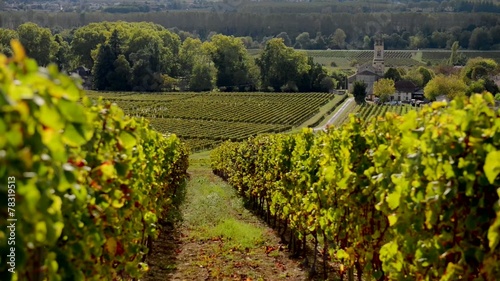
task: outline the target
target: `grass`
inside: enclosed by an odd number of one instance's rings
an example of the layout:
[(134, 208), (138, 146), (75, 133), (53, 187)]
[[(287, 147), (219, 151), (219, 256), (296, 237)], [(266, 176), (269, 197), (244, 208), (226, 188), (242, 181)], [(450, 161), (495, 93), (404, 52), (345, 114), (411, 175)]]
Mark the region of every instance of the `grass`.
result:
[(152, 255), (147, 259), (151, 269), (144, 281), (159, 280), (248, 280), (306, 280), (306, 274), (300, 267), (300, 263), (290, 258), (287, 251), (276, 250), (270, 253), (266, 252), (266, 247), (270, 245), (274, 249), (282, 248), (279, 239), (269, 227), (252, 213), (245, 208), (244, 201), (237, 193), (237, 191), (212, 173), (209, 167), (209, 151), (191, 154), (189, 167), (190, 179), (185, 188), (185, 193), (180, 209), (180, 218), (177, 222), (174, 231), (163, 232), (152, 251)]
[[(207, 158), (206, 160), (207, 152), (200, 155), (195, 154), (194, 159), (190, 162), (194, 162), (194, 168), (197, 168), (199, 176), (194, 177), (191, 181), (187, 189), (186, 200), (190, 204), (185, 204), (184, 214), (184, 225), (191, 229), (190, 238), (197, 240), (222, 239), (225, 243), (223, 247), (227, 248), (236, 248), (240, 249), (260, 247), (263, 242), (263, 229), (244, 221), (252, 214), (244, 207), (242, 200), (236, 193), (234, 189), (225, 183), (217, 181), (214, 182), (206, 172)], [(236, 220), (237, 217), (244, 220)]]

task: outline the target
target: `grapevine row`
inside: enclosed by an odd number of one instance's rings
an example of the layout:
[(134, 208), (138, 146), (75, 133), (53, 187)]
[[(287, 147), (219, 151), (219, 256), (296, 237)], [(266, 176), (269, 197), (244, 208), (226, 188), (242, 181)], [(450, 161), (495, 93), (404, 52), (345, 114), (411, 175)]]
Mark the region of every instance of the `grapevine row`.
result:
[(392, 113), (388, 113), (367, 123), (354, 115), (341, 128), (317, 133), (307, 130), (295, 135), (264, 135), (249, 139), (242, 143), (224, 143), (211, 153), (212, 170), (224, 178), (252, 202), (280, 232), (290, 229), (292, 250), (302, 249), (308, 235), (312, 237), (316, 249), (319, 240), (324, 241), (322, 252), (324, 257), (342, 265), (337, 269), (340, 276), (355, 269), (359, 280), (363, 278), (382, 280), (500, 280), (500, 205), (498, 188), (500, 184), (500, 110), (491, 108), (495, 105), (491, 94), (466, 99), (426, 106), (418, 112), (412, 110), (402, 117)]
[[(10, 59), (0, 55), (0, 142), (0, 180), (15, 179), (15, 200), (1, 206), (2, 217), (15, 219), (15, 244), (6, 242), (9, 235), (6, 220), (0, 221), (0, 268), (5, 280), (113, 280), (139, 278), (148, 268), (144, 261), (152, 240), (158, 235), (157, 220), (172, 208), (171, 199), (178, 187), (184, 183), (188, 161), (185, 147), (175, 135), (163, 135), (151, 129), (147, 120), (127, 117), (121, 109), (109, 102), (93, 103), (70, 77), (59, 73), (56, 65), (50, 65), (47, 69), (39, 70), (35, 60), (25, 58), (24, 51), (19, 43), (13, 43), (14, 57)], [(4, 259), (9, 252), (14, 252), (15, 273), (6, 275), (9, 265)], [(7, 191), (2, 184), (0, 198), (7, 198)]]

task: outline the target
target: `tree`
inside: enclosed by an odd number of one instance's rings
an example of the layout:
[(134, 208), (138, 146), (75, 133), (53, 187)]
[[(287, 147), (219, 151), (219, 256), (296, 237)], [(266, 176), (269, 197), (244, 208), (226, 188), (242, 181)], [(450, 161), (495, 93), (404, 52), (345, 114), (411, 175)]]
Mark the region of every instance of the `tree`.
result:
[(331, 37), (330, 44), (330, 48), (341, 49), (343, 49), (345, 46), (346, 34), (343, 29), (337, 28)]
[(58, 34), (54, 37), (55, 48), (56, 50), (52, 59), (51, 60), (58, 65), (59, 70), (68, 70), (70, 67), (71, 58), (70, 47), (68, 43)]
[(189, 83), (189, 87), (191, 91), (210, 91), (216, 86), (217, 69), (211, 64), (204, 62), (197, 61), (194, 66), (192, 71), (191, 78)]
[(365, 103), (366, 93), (367, 95), (366, 91), (367, 85), (362, 81), (355, 81), (353, 87), (353, 94), (355, 101), (357, 104), (361, 104)]
[(400, 72), (396, 69), (391, 67), (391, 68), (388, 69), (384, 75), (384, 78), (389, 79), (390, 79), (396, 82), (401, 80), (402, 78)]
[(44, 66), (50, 62), (52, 46), (54, 48), (52, 35), (50, 29), (40, 27), (33, 23), (28, 22), (20, 25), (17, 29), (18, 36), (20, 41), (25, 48), (27, 55), (31, 57), (37, 61), (39, 65)]
[(285, 46), (281, 38), (275, 38), (268, 41), (265, 46), (263, 51), (257, 61), (258, 67), (259, 65), (262, 85), (266, 91), (269, 87), (276, 91), (282, 90), (280, 88), (290, 82), (298, 81), (301, 76), (309, 71), (310, 67), (306, 56), (302, 53), (296, 52), (291, 48)]
[(257, 77), (253, 77), (250, 70), (253, 66), (254, 62), (246, 50), (242, 42), (233, 36), (228, 36), (217, 34), (212, 37), (211, 41), (207, 47), (209, 56), (210, 56), (217, 70), (217, 86), (220, 87), (238, 88), (255, 85)]
[(427, 84), (435, 75), (433, 71), (427, 68), (420, 66), (417, 70), (422, 76), (422, 86), (428, 85)]
[(336, 87), (337, 81), (336, 81), (332, 78), (327, 76), (323, 78), (322, 78), (320, 82), (321, 90), (323, 92), (332, 92)]
[(470, 37), (469, 42), (469, 49), (486, 50), (490, 49), (491, 45), (491, 39), (490, 35), (486, 30), (486, 29), (482, 27), (477, 27), (479, 28), (474, 29)]
[(442, 95), (446, 96), (450, 100), (455, 97), (465, 95), (467, 89), (467, 85), (460, 79), (456, 76), (451, 76), (437, 75), (425, 86), (424, 91), (424, 96), (431, 101), (436, 99), (438, 96)]
[(363, 49), (368, 49), (366, 50), (372, 49), (373, 43), (370, 37), (366, 35), (365, 35), (363, 39)]
[(301, 75), (301, 76), (297, 83), (298, 91), (305, 92), (322, 92), (329, 91), (329, 89), (325, 89), (321, 84), (322, 80), (327, 77), (327, 71), (323, 68), (321, 64), (315, 63), (312, 57), (308, 57), (308, 61), (307, 62), (309, 66), (309, 70)]
[(114, 72), (114, 63), (116, 59), (112, 50), (111, 46), (108, 44), (103, 44), (99, 46), (96, 61), (92, 70), (93, 78), (93, 85), (94, 89), (99, 90), (104, 90), (109, 89), (110, 85), (109, 79), (110, 75)]
[(395, 83), (393, 80), (389, 79), (381, 79), (377, 81), (376, 81), (373, 86), (373, 92), (375, 96), (379, 97), (382, 102), (388, 101), (390, 96), (395, 93)]
[(108, 79), (110, 90), (117, 91), (126, 91), (130, 90), (131, 72), (131, 68), (129, 63), (124, 55), (120, 54), (114, 62), (113, 65), (114, 71), (109, 74)]
[(299, 43), (302, 49), (309, 49), (311, 44), (310, 34), (307, 32), (303, 32), (297, 36), (295, 40), (297, 44), (298, 43)]
[(283, 32), (279, 33), (276, 37), (276, 38), (280, 38), (283, 39), (285, 45), (288, 47), (292, 46), (291, 40), (286, 32)]
[(191, 75), (194, 66), (196, 61), (199, 60), (199, 56), (202, 55), (203, 50), (202, 49), (202, 43), (200, 39), (187, 38), (182, 44), (179, 53), (180, 68), (180, 72), (181, 76), (187, 76)]
[(119, 32), (117, 29), (114, 29), (109, 40), (109, 44), (113, 53), (117, 56), (123, 53), (122, 47), (123, 43), (123, 41), (120, 37)]
[[(498, 65), (494, 60), (481, 58), (470, 59), (465, 66), (461, 71), (461, 76), (465, 83), (472, 87), (471, 89), (475, 87), (477, 89), (478, 85), (481, 85), (485, 90), (493, 94), (498, 93), (499, 89), (495, 82), (493, 81), (491, 77), (499, 73), (499, 69)], [(474, 86), (471, 84), (475, 84)]]
[(451, 65), (456, 65), (456, 64), (458, 61), (458, 52), (457, 54), (459, 47), (459, 42), (457, 41), (455, 41), (452, 46), (451, 48), (451, 52), (450, 57), (448, 61), (448, 64)]
[(461, 75), (463, 79), (467, 82), (484, 78), (487, 78), (494, 75), (498, 73), (498, 64), (494, 60), (490, 59), (486, 59), (480, 57), (474, 58), (469, 60), (465, 66), (461, 71)]
[(11, 45), (10, 44), (12, 39), (18, 39), (18, 35), (16, 31), (8, 29), (0, 28), (0, 53), (2, 53), (8, 56), (12, 55)]
[(94, 61), (91, 56), (92, 50), (96, 49), (99, 44), (103, 44), (106, 40), (106, 36), (104, 26), (100, 23), (92, 23), (76, 30), (74, 34), (73, 39), (71, 42), (71, 47), (73, 54), (77, 59), (77, 63), (82, 65), (88, 68), (93, 69)]
[(321, 33), (322, 32), (317, 32), (314, 41), (314, 49), (325, 49), (327, 44), (326, 43)]

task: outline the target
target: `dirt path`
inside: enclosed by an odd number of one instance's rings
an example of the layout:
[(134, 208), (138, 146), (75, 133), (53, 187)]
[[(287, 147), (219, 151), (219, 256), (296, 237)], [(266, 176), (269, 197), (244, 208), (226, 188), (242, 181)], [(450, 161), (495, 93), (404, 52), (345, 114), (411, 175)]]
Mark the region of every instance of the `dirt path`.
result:
[(158, 240), (154, 242), (153, 250), (147, 261), (151, 269), (143, 280), (247, 280), (307, 280), (307, 270), (301, 268), (300, 261), (291, 259), (285, 246), (280, 244), (280, 240), (272, 229), (244, 207), (244, 202), (233, 189), (219, 178), (212, 174), (208, 162), (208, 154), (192, 157), (189, 170), (191, 177), (187, 185), (175, 199), (180, 205), (177, 211), (173, 212), (169, 222), (162, 222), (163, 230)]
[(343, 112), (347, 109), (352, 102), (354, 102), (354, 98), (352, 96), (350, 99), (349, 97), (335, 113), (326, 123), (325, 125), (318, 127), (314, 129), (316, 131), (325, 129), (328, 125), (333, 124), (336, 120), (338, 118), (341, 116), (342, 116)]

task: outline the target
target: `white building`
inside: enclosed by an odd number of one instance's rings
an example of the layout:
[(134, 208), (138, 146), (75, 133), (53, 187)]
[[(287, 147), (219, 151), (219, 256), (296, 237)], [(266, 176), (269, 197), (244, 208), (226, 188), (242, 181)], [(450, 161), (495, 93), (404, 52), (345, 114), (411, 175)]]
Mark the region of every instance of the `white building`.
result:
[(380, 38), (376, 38), (374, 46), (374, 56), (373, 60), (371, 64), (368, 63), (363, 65), (358, 68), (356, 73), (348, 78), (348, 88), (349, 92), (353, 92), (354, 82), (357, 81), (363, 81), (367, 86), (366, 91), (368, 99), (373, 99), (373, 84), (384, 76), (385, 71), (384, 52), (384, 41)]

